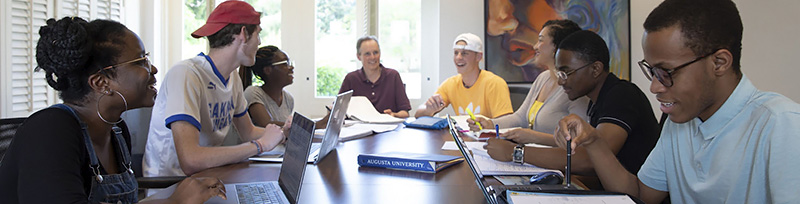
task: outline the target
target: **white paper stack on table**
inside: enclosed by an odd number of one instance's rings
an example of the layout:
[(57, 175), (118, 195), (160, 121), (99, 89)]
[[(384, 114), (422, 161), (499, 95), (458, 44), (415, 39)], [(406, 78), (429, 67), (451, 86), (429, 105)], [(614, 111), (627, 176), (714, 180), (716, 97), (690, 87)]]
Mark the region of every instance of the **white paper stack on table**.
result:
[[(370, 135), (375, 134), (391, 131), (396, 129), (399, 124), (377, 124), (365, 123), (357, 121), (346, 120), (344, 125), (341, 129), (339, 136), (339, 141), (342, 142), (365, 137)], [(315, 136), (321, 137), (325, 133), (325, 129), (316, 129), (315, 132)]]
[(376, 123), (380, 124), (391, 123), (401, 123), (406, 120), (402, 118), (397, 118), (392, 116), (388, 114), (384, 114), (377, 111), (370, 101), (366, 97), (362, 96), (353, 96), (350, 101), (348, 109), (346, 113), (347, 117), (353, 119), (366, 123)]
[[(561, 172), (557, 170), (541, 168), (527, 163), (521, 165), (513, 162), (504, 162), (495, 160), (491, 158), (483, 147), (487, 143), (483, 142), (465, 142), (467, 146), (472, 152), (475, 163), (478, 168), (479, 174), (483, 176), (508, 175), (535, 175), (544, 172), (551, 171), (561, 174)], [(458, 148), (453, 141), (446, 141), (442, 148), (444, 150), (458, 150)], [(545, 145), (533, 144), (526, 144), (526, 146), (541, 147), (550, 147)]]
[[(458, 116), (450, 116), (456, 121), (457, 129), (460, 129), (462, 134), (473, 138), (480, 141), (485, 141), (492, 137), (496, 137), (496, 131), (493, 127), (491, 128), (484, 128), (477, 132), (470, 131), (470, 128), (466, 120), (471, 117), (467, 115), (460, 115)], [(517, 129), (520, 127), (514, 127), (512, 128), (503, 128), (499, 130), (501, 134), (513, 129)], [(476, 115), (474, 116), (479, 117), (488, 118), (481, 115)]]

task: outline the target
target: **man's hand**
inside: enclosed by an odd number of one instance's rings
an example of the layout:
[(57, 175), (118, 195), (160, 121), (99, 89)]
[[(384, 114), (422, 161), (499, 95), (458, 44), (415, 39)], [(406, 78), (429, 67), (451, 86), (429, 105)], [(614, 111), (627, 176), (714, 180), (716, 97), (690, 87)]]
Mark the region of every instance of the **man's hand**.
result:
[[(270, 151), (276, 146), (284, 142), (288, 138), (284, 135), (284, 131), (279, 126), (272, 124), (268, 124), (264, 129), (264, 134), (257, 140), (260, 144), (264, 145), (262, 151)], [(291, 125), (285, 125), (284, 128), (285, 128)], [(286, 133), (288, 134), (288, 130)], [(290, 124), (292, 123), (287, 123)]]
[(202, 203), (217, 195), (223, 199), (227, 199), (225, 186), (219, 178), (205, 177), (188, 177), (179, 183), (172, 195), (167, 199), (175, 203)]
[[(566, 145), (571, 145), (572, 152), (574, 155), (576, 147), (580, 145), (587, 146), (595, 142), (598, 138), (597, 134), (592, 134), (595, 130), (595, 128), (578, 116), (574, 114), (567, 115), (558, 122), (558, 126), (555, 133), (555, 141), (558, 146), (566, 149)], [(567, 144), (567, 140), (569, 140), (572, 139), (572, 144)]]
[(390, 109), (383, 110), (383, 113), (390, 115), (397, 118), (405, 118), (409, 117), (409, 113), (407, 111), (403, 110), (402, 110), (398, 112), (394, 112)]
[(426, 102), (425, 104), (428, 110), (433, 110), (434, 112), (433, 114), (437, 113), (444, 109), (446, 107), (444, 103), (444, 101), (439, 94), (435, 94), (429, 98)]
[(512, 161), (512, 156), (514, 148), (517, 145), (513, 143), (504, 139), (494, 138), (490, 138), (484, 146), (484, 149), (486, 149), (488, 154), (494, 159), (500, 161), (509, 162), (507, 161)]
[(476, 122), (480, 123), (482, 128), (486, 129), (487, 128), (493, 129), (494, 128), (494, 124), (492, 121), (482, 117), (477, 116), (475, 121), (470, 118), (467, 119), (467, 122), (469, 126), (471, 131), (476, 132), (480, 130), (480, 129), (476, 123)]

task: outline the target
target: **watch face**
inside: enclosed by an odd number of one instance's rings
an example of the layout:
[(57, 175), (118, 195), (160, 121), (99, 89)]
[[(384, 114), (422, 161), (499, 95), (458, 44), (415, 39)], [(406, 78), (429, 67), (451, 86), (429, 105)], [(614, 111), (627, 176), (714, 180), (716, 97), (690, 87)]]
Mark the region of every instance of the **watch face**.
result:
[(515, 147), (514, 150), (512, 157), (513, 155), (513, 161), (518, 163), (522, 163), (523, 161), (523, 151), (522, 147)]

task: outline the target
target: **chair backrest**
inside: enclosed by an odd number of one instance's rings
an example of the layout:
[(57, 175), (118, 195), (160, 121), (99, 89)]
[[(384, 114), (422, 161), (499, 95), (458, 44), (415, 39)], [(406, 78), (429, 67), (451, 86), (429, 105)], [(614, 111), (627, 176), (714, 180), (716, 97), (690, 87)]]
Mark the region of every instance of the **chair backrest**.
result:
[(9, 147), (14, 136), (17, 130), (23, 123), (27, 118), (5, 118), (0, 120), (0, 163), (5, 153)]

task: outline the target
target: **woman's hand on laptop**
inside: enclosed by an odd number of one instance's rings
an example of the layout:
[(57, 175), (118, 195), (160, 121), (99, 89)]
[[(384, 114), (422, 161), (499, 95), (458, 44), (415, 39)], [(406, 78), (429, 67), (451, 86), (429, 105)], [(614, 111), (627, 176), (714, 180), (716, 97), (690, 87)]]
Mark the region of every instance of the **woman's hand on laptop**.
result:
[(227, 199), (225, 186), (219, 178), (209, 177), (188, 177), (180, 182), (173, 193), (168, 199), (172, 203), (202, 203), (215, 196), (219, 196), (223, 199)]

